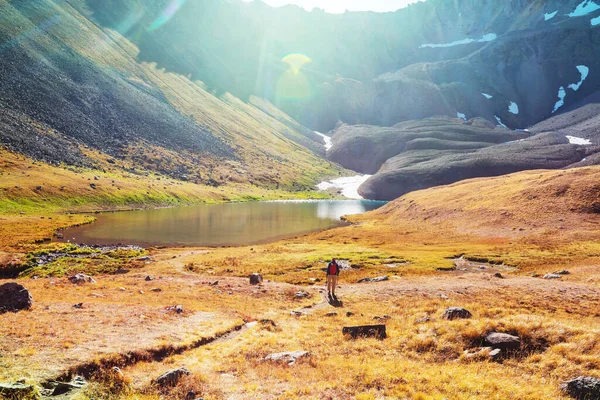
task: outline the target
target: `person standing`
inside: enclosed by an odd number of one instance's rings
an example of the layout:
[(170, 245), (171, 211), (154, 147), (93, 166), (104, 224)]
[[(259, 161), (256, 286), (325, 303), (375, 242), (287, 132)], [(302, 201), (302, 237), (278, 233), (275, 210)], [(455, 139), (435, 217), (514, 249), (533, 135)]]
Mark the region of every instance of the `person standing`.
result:
[(339, 265), (337, 263), (335, 258), (332, 258), (331, 262), (327, 265), (327, 284), (328, 296), (331, 297), (333, 296), (335, 299), (335, 291), (337, 286), (338, 278), (340, 271)]

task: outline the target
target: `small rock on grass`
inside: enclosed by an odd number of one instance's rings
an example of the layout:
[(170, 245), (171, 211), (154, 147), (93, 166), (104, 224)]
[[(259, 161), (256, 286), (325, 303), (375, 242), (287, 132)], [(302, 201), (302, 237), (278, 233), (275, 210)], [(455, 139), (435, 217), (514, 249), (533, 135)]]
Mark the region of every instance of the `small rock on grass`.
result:
[(256, 273), (252, 273), (254, 274), (251, 274), (249, 279), (251, 285), (257, 285), (263, 282), (263, 278), (261, 274)]
[(155, 382), (158, 386), (165, 387), (172, 387), (177, 385), (179, 381), (183, 376), (187, 376), (191, 374), (187, 368), (183, 367), (181, 368), (169, 371), (163, 374), (156, 379)]
[(571, 273), (567, 270), (563, 270), (559, 271), (553, 273), (556, 275), (568, 275)]
[(554, 274), (545, 274), (543, 277), (543, 279), (561, 279), (562, 277), (562, 275)]
[(459, 307), (451, 307), (447, 308), (442, 316), (443, 319), (451, 320), (458, 319), (467, 319), (472, 317), (472, 313), (467, 310), (463, 308)]
[(364, 278), (359, 280), (358, 283), (371, 282), (379, 282), (388, 281), (390, 277), (386, 276), (379, 276), (381, 277), (369, 278)]
[(600, 399), (600, 378), (580, 376), (560, 384), (561, 390), (573, 398), (580, 400), (595, 400)]
[(289, 365), (294, 365), (298, 359), (310, 356), (309, 355), (309, 352), (300, 350), (292, 351), (277, 353), (270, 354), (265, 357), (262, 361), (269, 361), (285, 363)]
[(96, 280), (90, 276), (80, 273), (79, 273), (69, 278), (69, 281), (76, 284), (91, 283), (96, 283)]
[(487, 345), (495, 349), (508, 350), (514, 350), (520, 348), (521, 344), (521, 341), (519, 337), (510, 334), (493, 332), (489, 334), (485, 337), (485, 341)]

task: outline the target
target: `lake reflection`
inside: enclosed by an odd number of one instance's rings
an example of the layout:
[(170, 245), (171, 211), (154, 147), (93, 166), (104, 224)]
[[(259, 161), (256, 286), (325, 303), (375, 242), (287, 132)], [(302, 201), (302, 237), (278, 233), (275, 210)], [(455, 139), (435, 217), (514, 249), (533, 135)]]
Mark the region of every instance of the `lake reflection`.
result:
[(380, 207), (385, 203), (370, 201), (284, 201), (280, 202), (265, 202), (233, 203), (151, 210), (99, 214), (95, 223), (64, 230), (64, 241), (89, 244), (101, 244), (174, 245), (215, 246), (257, 244), (343, 225), (340, 216), (363, 213)]

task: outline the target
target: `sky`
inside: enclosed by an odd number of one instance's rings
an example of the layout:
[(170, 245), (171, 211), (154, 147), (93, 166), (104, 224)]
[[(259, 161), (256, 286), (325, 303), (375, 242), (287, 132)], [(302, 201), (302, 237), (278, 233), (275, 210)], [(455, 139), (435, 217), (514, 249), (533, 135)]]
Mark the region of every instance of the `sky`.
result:
[[(277, 7), (289, 4), (293, 4), (298, 5), (310, 11), (315, 7), (323, 9), (327, 12), (332, 13), (342, 13), (347, 10), (354, 11), (368, 11), (383, 12), (394, 11), (421, 0), (261, 0), (272, 6)], [(248, 2), (253, 0), (244, 0)]]

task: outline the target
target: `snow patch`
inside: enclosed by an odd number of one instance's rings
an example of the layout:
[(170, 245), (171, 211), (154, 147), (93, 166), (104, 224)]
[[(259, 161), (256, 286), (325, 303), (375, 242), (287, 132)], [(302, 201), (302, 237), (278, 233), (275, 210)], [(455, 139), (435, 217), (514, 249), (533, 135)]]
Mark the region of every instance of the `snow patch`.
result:
[(583, 145), (591, 145), (592, 143), (590, 140), (573, 136), (566, 136), (566, 137), (569, 141), (570, 144)]
[(584, 16), (597, 10), (600, 9), (600, 5), (597, 4), (593, 1), (589, 0), (585, 0), (580, 3), (572, 13), (568, 14), (566, 14), (570, 17), (577, 17)]
[(367, 180), (372, 176), (370, 175), (357, 175), (355, 176), (338, 178), (330, 181), (325, 181), (318, 184), (317, 187), (320, 190), (327, 190), (333, 188), (341, 189), (343, 195), (348, 198), (353, 199), (363, 199), (363, 197), (358, 194), (358, 188)]
[(600, 25), (600, 16), (597, 17), (592, 19), (591, 20), (591, 25), (594, 26)]
[(316, 134), (322, 137), (325, 143), (324, 146), (326, 151), (330, 150), (332, 147), (332, 139), (331, 137), (316, 131), (314, 131)]
[(519, 108), (517, 104), (517, 103), (511, 101), (510, 105), (509, 106), (508, 111), (516, 115), (520, 114), (519, 113)]
[(495, 116), (494, 116), (500, 126), (501, 126), (508, 129), (508, 128), (501, 120), (496, 114)]
[(584, 65), (580, 65), (576, 67), (580, 73), (581, 77), (580, 81), (576, 84), (570, 84), (568, 87), (576, 91), (579, 89), (589, 74), (589, 68)]
[(558, 10), (555, 11), (551, 13), (548, 13), (544, 14), (544, 20), (547, 21), (553, 18), (557, 15), (558, 11)]
[(493, 97), (493, 96), (486, 93), (484, 93), (482, 92), (481, 94), (488, 99), (494, 98)]
[(491, 33), (483, 36), (479, 39), (475, 39), (469, 38), (464, 39), (448, 43), (434, 44), (423, 44), (418, 48), (439, 48), (452, 47), (460, 45), (468, 44), (477, 42), (478, 43), (489, 42), (494, 40), (497, 38), (497, 34)]
[(464, 120), (465, 121), (467, 121), (466, 115), (462, 113), (458, 112), (457, 113), (457, 117)]
[(556, 103), (552, 112), (554, 114), (560, 108), (564, 105), (564, 101), (566, 96), (566, 92), (563, 86), (561, 86), (558, 91), (558, 95), (559, 99)]

